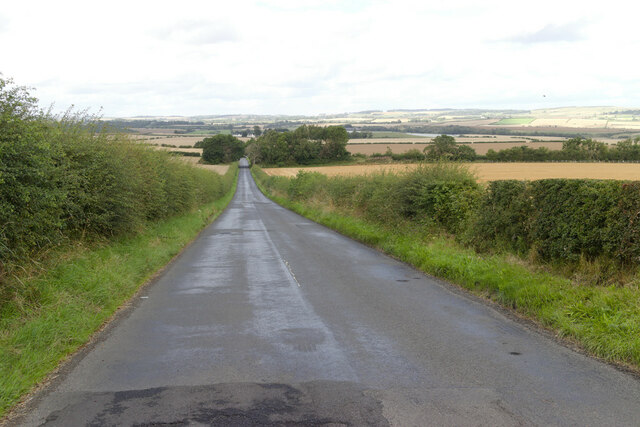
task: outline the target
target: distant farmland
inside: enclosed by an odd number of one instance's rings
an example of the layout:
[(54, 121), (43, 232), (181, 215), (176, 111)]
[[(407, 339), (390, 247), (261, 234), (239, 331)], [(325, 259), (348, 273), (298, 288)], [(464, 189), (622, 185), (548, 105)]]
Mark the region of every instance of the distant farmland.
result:
[[(385, 153), (388, 146), (394, 154), (404, 153), (412, 149), (416, 149), (422, 152), (430, 144), (420, 143), (395, 143), (389, 140), (387, 142), (362, 144), (355, 144), (351, 143), (347, 145), (347, 150), (353, 154), (359, 153), (369, 155), (376, 153)], [(489, 142), (465, 144), (474, 149), (478, 155), (485, 155), (491, 149), (498, 151), (514, 147), (525, 146), (533, 149), (545, 147), (551, 150), (558, 150), (562, 149), (562, 142), (522, 142)]]
[(534, 118), (520, 117), (522, 118), (505, 118), (493, 124), (498, 125), (525, 125), (530, 123), (534, 121), (536, 119)]
[[(630, 180), (640, 180), (640, 164), (622, 163), (470, 163), (469, 168), (475, 172), (480, 182), (509, 179), (528, 180), (533, 180), (549, 178), (576, 178)], [(358, 175), (369, 174), (381, 171), (394, 172), (401, 172), (410, 170), (416, 167), (416, 164), (391, 164), (387, 165), (370, 165), (334, 166), (299, 168), (268, 168), (264, 170), (268, 175), (294, 177), (300, 169), (322, 173), (328, 176), (345, 175)]]

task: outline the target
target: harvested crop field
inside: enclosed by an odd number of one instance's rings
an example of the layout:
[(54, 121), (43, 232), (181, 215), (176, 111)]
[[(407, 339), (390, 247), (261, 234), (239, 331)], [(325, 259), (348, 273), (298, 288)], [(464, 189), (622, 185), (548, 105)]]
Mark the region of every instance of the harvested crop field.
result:
[[(580, 178), (630, 180), (640, 180), (640, 164), (634, 163), (470, 163), (469, 168), (475, 172), (480, 182), (511, 179), (524, 180), (533, 180), (549, 178)], [(390, 164), (388, 165), (369, 165), (335, 166), (300, 168), (268, 168), (263, 170), (270, 175), (292, 177), (301, 169), (322, 173), (329, 176), (344, 175), (358, 175), (369, 174), (381, 171), (396, 172), (408, 171), (416, 167), (416, 164)]]
[(213, 171), (223, 176), (228, 170), (230, 166), (228, 165), (217, 165), (203, 164), (199, 163), (201, 157), (188, 157), (184, 156), (186, 157), (181, 157), (181, 161), (182, 160), (195, 166)]
[[(455, 136), (457, 143), (480, 143), (503, 142), (516, 142), (537, 141), (542, 142), (559, 141), (563, 141), (569, 138), (554, 136), (539, 136), (491, 135), (468, 134), (464, 135)], [(399, 137), (386, 137), (355, 139), (350, 139), (348, 144), (385, 144), (408, 143), (428, 143), (432, 141), (432, 137), (420, 135), (416, 135)]]
[(185, 136), (173, 137), (149, 136), (150, 135), (136, 135), (134, 139), (140, 140), (147, 144), (154, 145), (159, 145), (163, 144), (179, 146), (184, 145), (194, 146), (198, 142), (203, 140), (206, 136), (189, 137)]
[(197, 153), (202, 154), (202, 148), (183, 148), (169, 147), (165, 147), (157, 146), (156, 148), (160, 150), (172, 152), (182, 152)]
[[(395, 139), (384, 143), (348, 144), (346, 149), (353, 154), (359, 153), (369, 155), (376, 153), (385, 153), (388, 146), (394, 154), (404, 153), (413, 149), (423, 151), (430, 144), (420, 143), (394, 143)], [(475, 150), (478, 155), (485, 155), (491, 149), (498, 151), (514, 147), (525, 146), (533, 149), (545, 147), (551, 150), (559, 150), (563, 147), (561, 142), (527, 142), (521, 141), (519, 142), (487, 142), (466, 144)]]

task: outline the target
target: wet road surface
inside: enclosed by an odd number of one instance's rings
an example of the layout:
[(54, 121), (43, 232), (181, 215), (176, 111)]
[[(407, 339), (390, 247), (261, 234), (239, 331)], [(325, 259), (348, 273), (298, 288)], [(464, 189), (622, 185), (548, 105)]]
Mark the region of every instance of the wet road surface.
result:
[(226, 211), (146, 290), (133, 308), (100, 336), (97, 343), (78, 357), (53, 385), (37, 396), (18, 425), (263, 425), (267, 424), (310, 425), (640, 425), (640, 381), (609, 366), (576, 353), (511, 320), (491, 308), (411, 268), (272, 203), (258, 191), (248, 169), (241, 169), (237, 193)]

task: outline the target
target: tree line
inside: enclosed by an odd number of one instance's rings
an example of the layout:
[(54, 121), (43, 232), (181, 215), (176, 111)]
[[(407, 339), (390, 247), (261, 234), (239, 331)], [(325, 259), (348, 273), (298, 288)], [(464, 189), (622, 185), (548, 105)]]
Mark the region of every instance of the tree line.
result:
[(303, 164), (310, 164), (318, 162), (336, 161), (348, 159), (350, 155), (346, 148), (349, 138), (347, 131), (343, 126), (329, 126), (325, 127), (310, 125), (303, 125), (292, 131), (287, 130), (279, 132), (275, 130), (268, 130), (262, 135), (255, 139), (250, 140), (245, 147), (245, 154), (252, 163), (270, 165)]
[(380, 153), (372, 154), (371, 157), (390, 157), (394, 160), (408, 160), (413, 161), (436, 160), (466, 161), (485, 160), (497, 162), (535, 162), (558, 161), (640, 161), (640, 136), (620, 141), (615, 145), (611, 145), (588, 138), (577, 137), (564, 141), (561, 150), (551, 150), (545, 147), (532, 148), (525, 145), (499, 150), (489, 149), (486, 155), (478, 155), (470, 145), (462, 145), (457, 143), (454, 137), (447, 135), (441, 135), (433, 139), (432, 143), (421, 152), (415, 148), (404, 153), (392, 153), (390, 147), (385, 154)]
[(231, 135), (220, 134), (205, 138), (194, 145), (198, 148), (202, 148), (202, 158), (205, 163), (213, 164), (234, 162), (246, 155), (252, 163), (268, 165), (307, 164), (344, 160), (349, 158), (350, 154), (346, 149), (349, 138), (349, 134), (343, 126), (330, 126), (326, 127), (310, 125), (303, 125), (292, 131), (285, 129), (270, 129), (262, 133), (257, 125), (254, 134), (259, 136), (250, 140), (246, 143)]
[(640, 136), (634, 138), (630, 138), (619, 142), (615, 145), (611, 146), (605, 143), (588, 138), (575, 137), (563, 142), (562, 150), (550, 150), (545, 147), (534, 149), (526, 146), (516, 147), (499, 151), (489, 150), (485, 156), (477, 156), (490, 161), (503, 161), (507, 162), (526, 161), (627, 161), (640, 161)]

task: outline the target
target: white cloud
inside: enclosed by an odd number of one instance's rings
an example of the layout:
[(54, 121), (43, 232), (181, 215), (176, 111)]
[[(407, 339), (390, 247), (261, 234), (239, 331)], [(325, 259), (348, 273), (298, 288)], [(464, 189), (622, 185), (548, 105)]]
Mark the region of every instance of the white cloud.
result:
[(104, 115), (252, 113), (278, 113), (301, 114), (372, 109), (458, 107), (535, 107), (546, 93), (546, 102), (562, 104), (612, 104), (639, 106), (640, 84), (634, 67), (628, 64), (640, 47), (640, 37), (634, 29), (639, 6), (616, 0), (606, 3), (607, 14), (602, 12), (602, 3), (542, 1), (523, 9), (520, 3), (504, 0), (429, 2), (409, 0), (381, 1), (296, 0), (215, 2), (185, 0), (170, 7), (158, 2), (110, 2), (97, 12), (87, 7), (85, 2), (66, 0), (56, 2), (26, 1), (3, 5), (3, 13), (11, 18), (11, 25), (0, 23), (0, 71), (20, 84), (35, 86), (44, 105), (55, 101), (62, 109), (72, 103), (82, 108), (104, 106)]
[(511, 37), (504, 40), (507, 41), (525, 44), (545, 43), (566, 42), (573, 42), (585, 39), (582, 33), (585, 26), (585, 22), (572, 22), (560, 25), (548, 24), (539, 30), (534, 32)]

